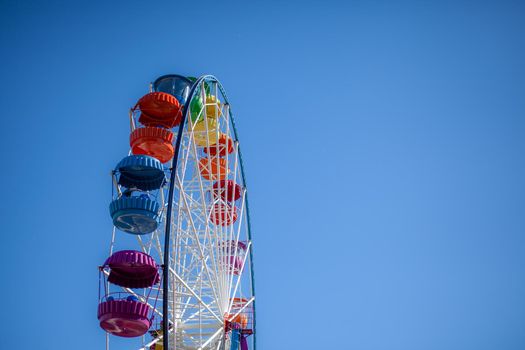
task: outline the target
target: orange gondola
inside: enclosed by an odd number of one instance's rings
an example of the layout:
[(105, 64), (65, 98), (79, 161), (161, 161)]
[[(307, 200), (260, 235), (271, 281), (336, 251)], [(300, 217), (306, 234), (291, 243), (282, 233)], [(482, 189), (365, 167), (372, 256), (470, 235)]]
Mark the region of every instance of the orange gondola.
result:
[(227, 155), (226, 154), (232, 153), (234, 149), (234, 143), (232, 139), (225, 134), (221, 133), (219, 137), (218, 143), (214, 145), (208, 147), (204, 147), (204, 152), (213, 156), (216, 156), (217, 154), (222, 157)]
[[(240, 325), (242, 329), (246, 329), (248, 325), (248, 315), (249, 308), (242, 311), (241, 310), (248, 300), (244, 298), (233, 298), (232, 309), (231, 307), (230, 313), (225, 313), (225, 319), (230, 323), (236, 323)], [(240, 312), (238, 315), (234, 316), (239, 310)]]
[(150, 127), (136, 128), (130, 135), (130, 144), (133, 154), (138, 155), (146, 155), (154, 157), (163, 163), (165, 163), (172, 159), (174, 154), (174, 148), (172, 143), (173, 139), (173, 133), (169, 130), (164, 128)]
[(226, 160), (222, 158), (213, 157), (209, 159), (207, 158), (201, 158), (199, 161), (199, 170), (203, 178), (210, 180), (221, 180), (226, 178), (229, 172)]
[(161, 92), (152, 92), (142, 97), (137, 103), (135, 109), (139, 109), (141, 111), (141, 115), (139, 119), (139, 122), (146, 126), (163, 126), (169, 128), (171, 128), (180, 124), (182, 116), (182, 109), (178, 100), (173, 96), (167, 93)]
[[(234, 317), (228, 322), (232, 323), (236, 323), (240, 325), (242, 329), (243, 329), (247, 328), (248, 322), (248, 316), (244, 314), (241, 313)], [(227, 315), (226, 313), (225, 318), (228, 319), (234, 315), (228, 314)]]

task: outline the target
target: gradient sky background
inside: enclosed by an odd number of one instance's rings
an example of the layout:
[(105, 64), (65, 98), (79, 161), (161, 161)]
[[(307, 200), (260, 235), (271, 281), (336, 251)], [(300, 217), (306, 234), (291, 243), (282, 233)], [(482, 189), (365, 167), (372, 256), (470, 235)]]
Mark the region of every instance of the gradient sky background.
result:
[[(105, 260), (112, 228), (108, 208), (111, 186), (109, 172), (128, 150), (128, 109), (147, 91), (149, 82), (165, 73), (214, 74), (223, 82), (235, 113), (246, 166), (253, 220), (258, 308), (258, 350), (303, 349), (351, 349), (362, 350), (525, 349), (525, 5), (518, 1), (441, 1), (253, 2), (243, 1), (185, 2), (80, 1), (0, 1), (1, 152), (2, 212), (1, 296), (4, 301), (0, 323), (3, 349), (103, 349), (105, 337), (96, 320), (98, 265)], [(129, 344), (111, 349), (136, 349), (135, 342)]]

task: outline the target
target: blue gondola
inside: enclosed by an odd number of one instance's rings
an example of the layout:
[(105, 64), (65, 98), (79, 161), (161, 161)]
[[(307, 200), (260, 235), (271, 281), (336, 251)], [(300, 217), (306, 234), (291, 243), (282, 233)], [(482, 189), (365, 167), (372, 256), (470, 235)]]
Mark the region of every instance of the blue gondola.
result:
[(116, 167), (115, 171), (118, 176), (118, 183), (122, 186), (128, 188), (134, 188), (139, 190), (148, 191), (160, 189), (166, 181), (163, 167), (159, 160), (150, 156), (142, 155), (132, 155), (126, 157), (120, 161)]
[(125, 232), (141, 235), (153, 232), (158, 226), (160, 204), (153, 200), (147, 198), (137, 197), (131, 197), (121, 196), (121, 197), (111, 202), (109, 209), (114, 225), (119, 229)]

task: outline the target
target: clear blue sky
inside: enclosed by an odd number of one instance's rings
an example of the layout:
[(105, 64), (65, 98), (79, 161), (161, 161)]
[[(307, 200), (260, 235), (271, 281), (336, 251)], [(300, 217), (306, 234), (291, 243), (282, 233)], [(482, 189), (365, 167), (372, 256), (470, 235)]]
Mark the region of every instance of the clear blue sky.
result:
[[(102, 349), (105, 340), (96, 320), (98, 266), (106, 257), (111, 228), (108, 207), (111, 186), (108, 173), (128, 151), (128, 109), (147, 89), (147, 84), (163, 73), (215, 74), (223, 83), (232, 102), (245, 158), (253, 220), (258, 306), (258, 343), (261, 350), (300, 349), (410, 350), (516, 350), (525, 348), (525, 6), (518, 1), (420, 1), (272, 2), (220, 1), (209, 2), (91, 1), (36, 2), (3, 0), (0, 4), (1, 149), (2, 213), (2, 349)], [(134, 349), (122, 343), (113, 349)]]

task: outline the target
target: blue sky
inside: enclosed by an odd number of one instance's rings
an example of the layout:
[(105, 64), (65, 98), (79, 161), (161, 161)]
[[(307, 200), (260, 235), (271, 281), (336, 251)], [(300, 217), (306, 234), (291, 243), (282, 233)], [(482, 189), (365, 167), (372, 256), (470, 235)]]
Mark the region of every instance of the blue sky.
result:
[[(258, 344), (261, 349), (355, 349), (360, 350), (525, 349), (525, 163), (525, 6), (517, 1), (475, 1), (219, 2), (99, 2), (1, 1), (0, 6), (2, 155), (3, 213), (2, 295), (3, 299), (2, 348), (77, 349), (103, 349), (104, 338), (96, 320), (98, 265), (105, 260), (112, 225), (108, 213), (111, 189), (108, 173), (128, 150), (127, 109), (148, 90), (148, 83), (164, 73), (215, 74), (225, 86), (236, 118), (245, 161), (253, 220), (258, 308)], [(121, 341), (116, 349), (133, 349)]]

